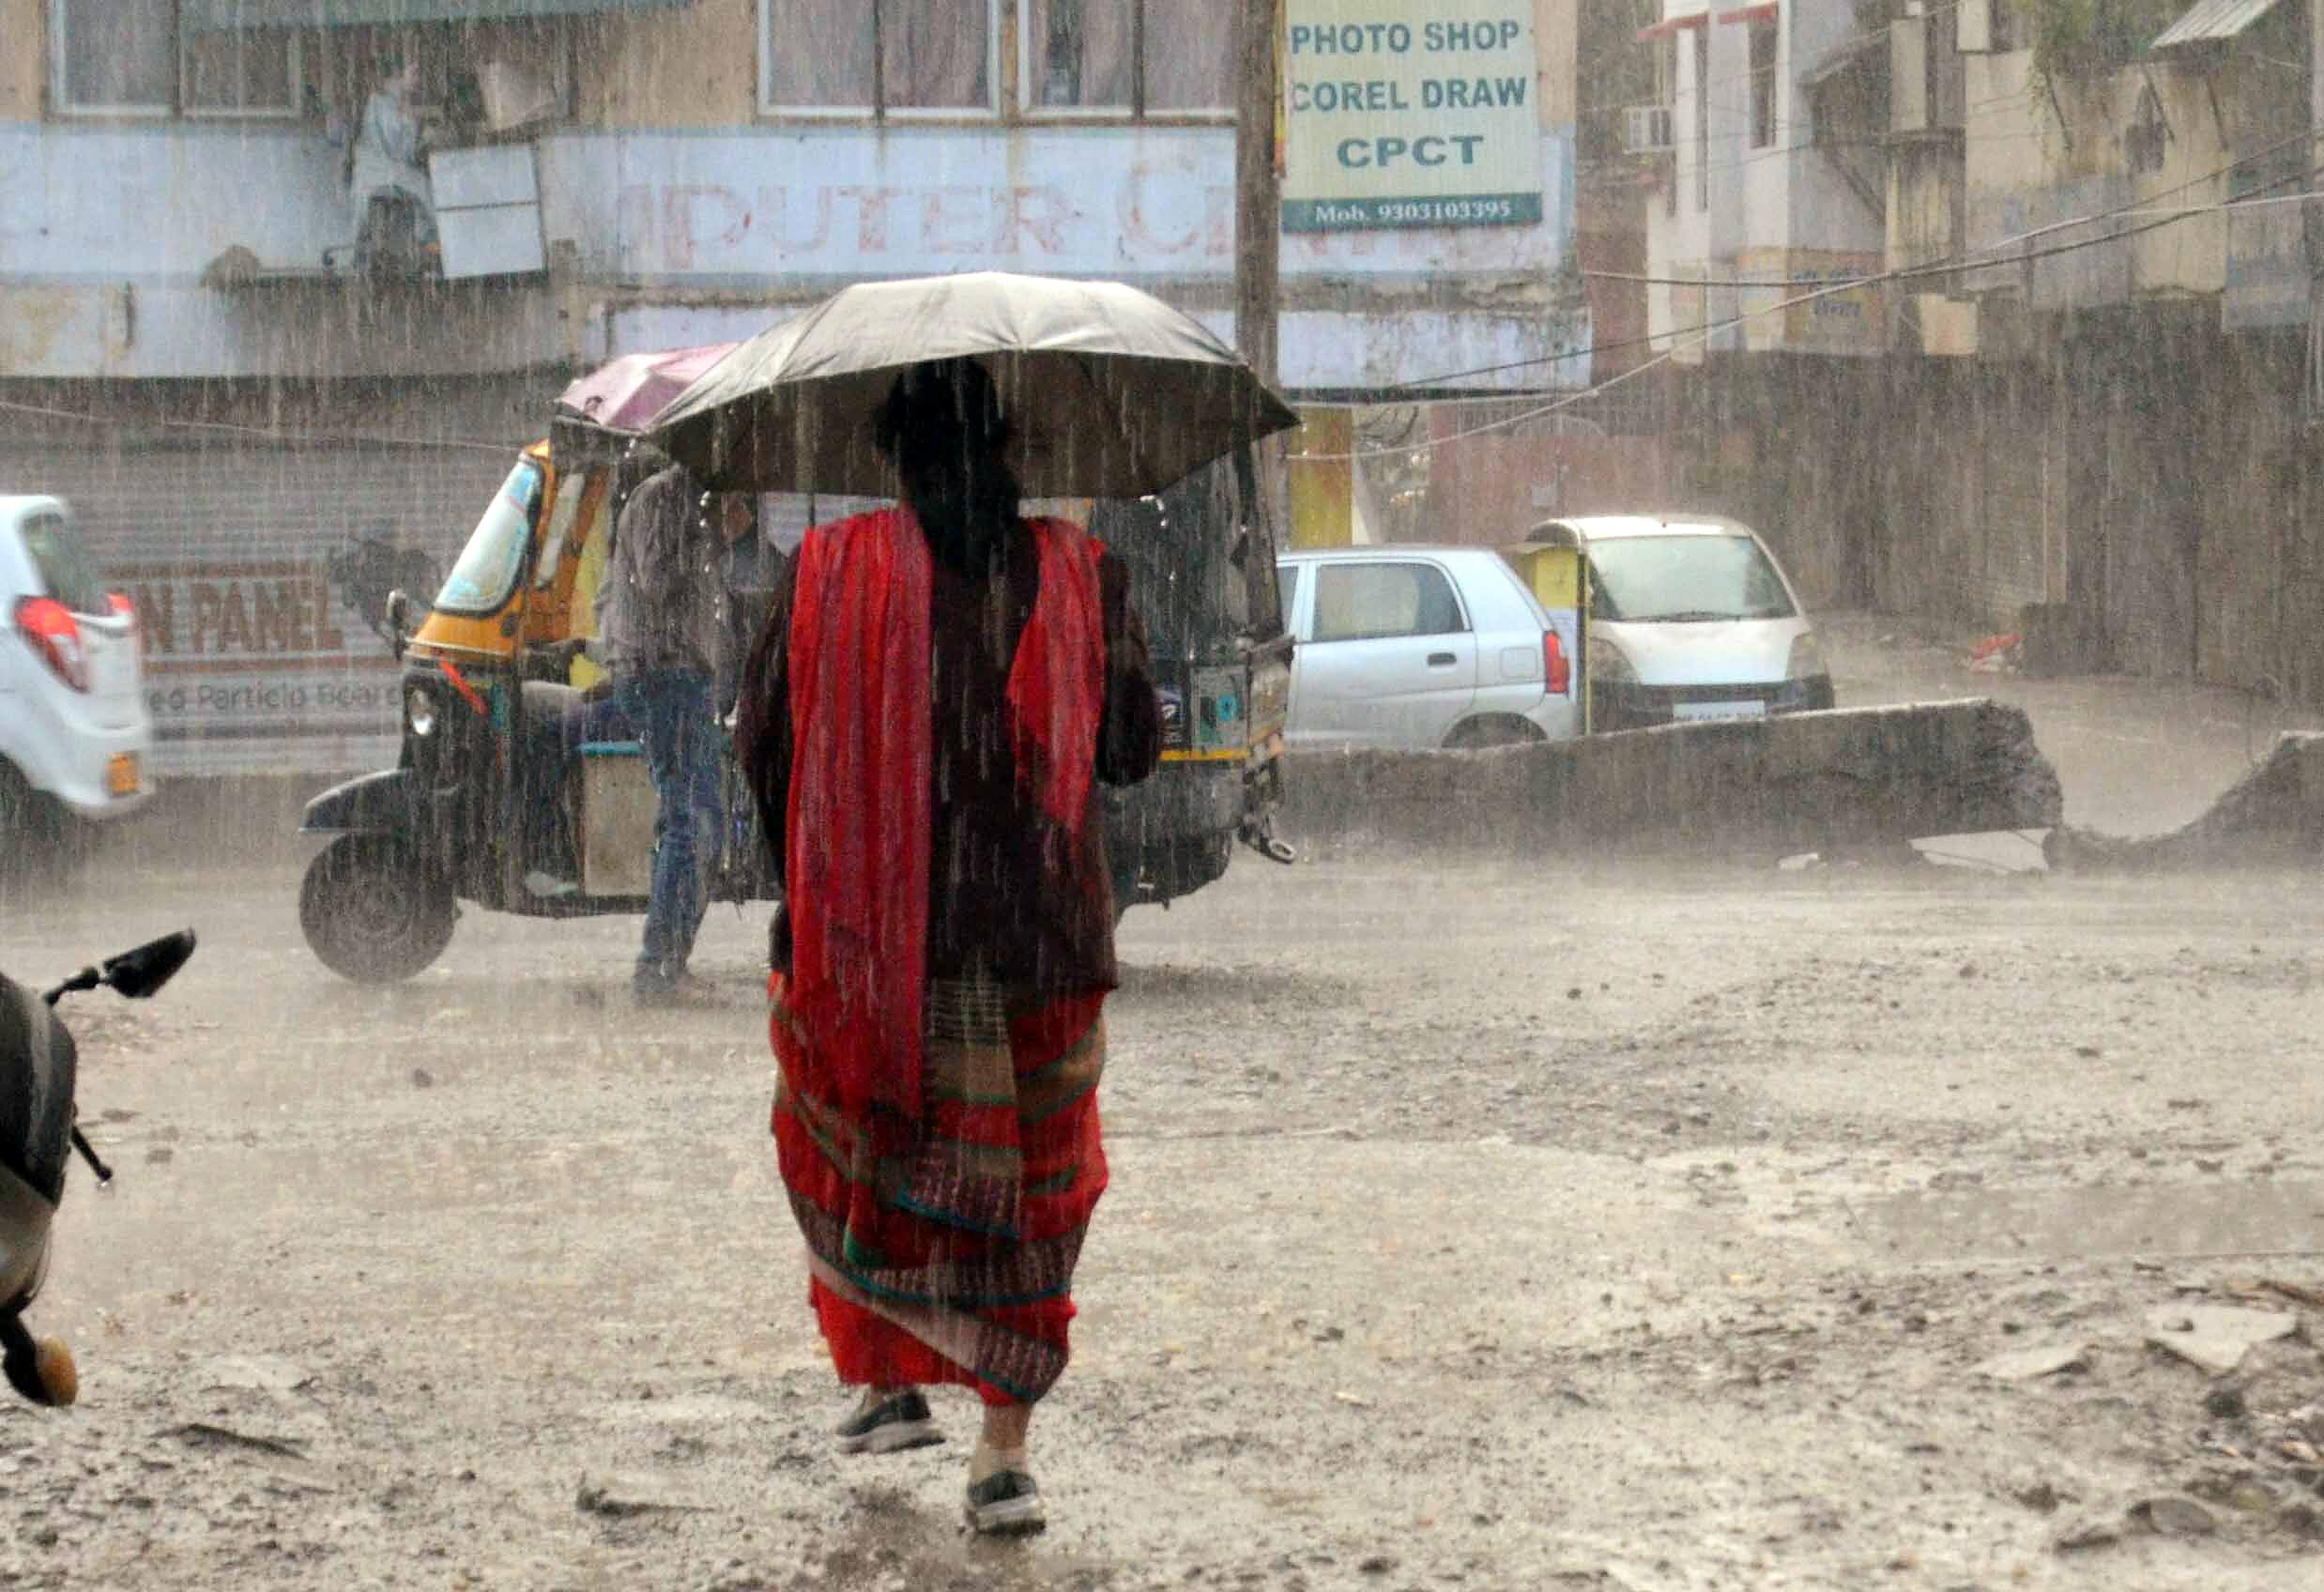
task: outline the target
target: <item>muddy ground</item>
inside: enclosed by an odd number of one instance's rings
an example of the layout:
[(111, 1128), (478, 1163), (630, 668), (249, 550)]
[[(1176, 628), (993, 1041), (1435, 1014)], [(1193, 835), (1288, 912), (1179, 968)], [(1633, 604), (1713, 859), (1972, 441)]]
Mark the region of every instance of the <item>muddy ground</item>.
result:
[[(152, 1006), (83, 1003), (84, 1117), (121, 1177), (103, 1194), (76, 1179), (37, 1324), (74, 1341), (85, 1392), (70, 1415), (0, 1406), (0, 1586), (958, 1587), (2290, 1588), (2324, 1580), (2324, 944), (2316, 875), (2115, 880), (2041, 874), (2031, 839), (1982, 842), (1976, 867), (1644, 870), (1540, 857), (1488, 867), (1380, 856), (1277, 870), (1246, 857), (1219, 888), (1128, 921), (1105, 1101), (1115, 1179), (1084, 1259), (1075, 1364), (1034, 1429), (1054, 1528), (1024, 1548), (964, 1542), (955, 1525), (973, 1405), (946, 1400), (947, 1447), (884, 1460), (834, 1458), (823, 1434), (845, 1406), (823, 1360), (765, 1133), (769, 1063), (755, 1012), (639, 1016), (622, 993), (634, 922), (543, 926), (470, 911), (441, 965), (402, 988), (359, 990), (321, 971), (298, 941), (295, 860), (226, 866), (118, 853), (65, 902), (0, 911), (0, 966), (28, 977), (191, 922), (203, 952)], [(2066, 778), (2070, 817), (2127, 831), (2183, 822), (2244, 767), (2231, 700), (1960, 676), (1948, 652), (1840, 626), (1852, 697), (1992, 689), (2026, 700)], [(2295, 1328), (2218, 1376), (2147, 1341), (2219, 1306), (2291, 1317)], [(758, 978), (762, 915), (716, 913), (696, 965), (744, 996)]]

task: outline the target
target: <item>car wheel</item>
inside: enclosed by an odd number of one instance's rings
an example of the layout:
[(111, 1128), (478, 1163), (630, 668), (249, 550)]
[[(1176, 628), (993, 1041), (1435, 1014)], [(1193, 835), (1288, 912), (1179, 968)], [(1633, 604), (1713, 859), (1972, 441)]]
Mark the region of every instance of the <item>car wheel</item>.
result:
[(1476, 750), (1535, 743), (1547, 740), (1546, 735), (1538, 727), (1524, 719), (1500, 716), (1489, 716), (1469, 719), (1457, 726), (1445, 742), (1446, 750)]
[(425, 867), (412, 847), (390, 834), (349, 834), (337, 837), (311, 865), (300, 888), (300, 925), (311, 949), (331, 971), (359, 983), (386, 983), (407, 979), (431, 965), (450, 941), (458, 911), (449, 882)]
[(78, 848), (72, 845), (63, 807), (52, 797), (34, 788), (20, 770), (10, 763), (0, 761), (0, 888), (52, 886), (67, 882)]

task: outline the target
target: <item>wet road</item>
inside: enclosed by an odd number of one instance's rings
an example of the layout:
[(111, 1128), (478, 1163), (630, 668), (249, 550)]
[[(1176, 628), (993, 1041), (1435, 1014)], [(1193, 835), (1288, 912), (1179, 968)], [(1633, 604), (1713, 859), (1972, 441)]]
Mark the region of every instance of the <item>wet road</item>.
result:
[[(954, 1524), (973, 1407), (946, 1401), (947, 1447), (889, 1460), (838, 1460), (820, 1435), (843, 1410), (803, 1306), (803, 1276), (765, 1140), (769, 1063), (754, 1012), (640, 1016), (621, 991), (634, 924), (529, 925), (470, 912), (438, 969), (389, 991), (340, 984), (298, 945), (292, 869), (92, 878), (71, 903), (0, 927), (0, 966), (30, 972), (193, 921), (203, 954), (151, 1007), (85, 1005), (84, 1111), (123, 1176), (110, 1193), (74, 1187), (39, 1324), (77, 1343), (86, 1397), (70, 1416), (0, 1412), (0, 1584), (831, 1587), (835, 1586), (2286, 1586), (2315, 1565), (2296, 1435), (2323, 1368), (2304, 1339), (2253, 1351), (2240, 1417), (2207, 1414), (2209, 1379), (2141, 1346), (2148, 1316), (2276, 1276), (2324, 1285), (2324, 1258), (2188, 1258), (2320, 1247), (2324, 911), (2309, 881), (2227, 878), (2169, 886), (1951, 869), (1638, 875), (1548, 866), (1452, 869), (1404, 861), (1236, 870), (1179, 910), (1131, 915), (1106, 1100), (1115, 1179), (1083, 1264), (1076, 1363), (1034, 1432), (1056, 1527), (1028, 1550), (966, 1544)], [(1973, 1373), (1990, 1355), (2064, 1337), (2087, 1346), (2086, 1370), (2014, 1385)], [(760, 924), (721, 912), (699, 965), (745, 996), (756, 979)], [(2190, 1540), (2137, 1531), (2124, 1510), (2159, 1493), (2198, 1497), (2219, 1529)], [(2095, 1521), (2120, 1540), (2060, 1554), (2055, 1543)]]
[[(391, 990), (341, 984), (298, 942), (295, 861), (191, 866), (239, 839), (213, 807), (191, 836), (149, 830), (61, 901), (0, 904), (0, 967), (32, 977), (192, 922), (202, 955), (151, 1006), (82, 1003), (84, 1116), (123, 1175), (105, 1194), (75, 1181), (38, 1325), (77, 1344), (85, 1398), (69, 1416), (0, 1407), (0, 1586), (687, 1587), (2291, 1587), (2317, 1575), (2324, 1413), (2312, 1326), (2324, 1300), (2324, 905), (2311, 877), (2121, 880), (2042, 875), (2025, 841), (1980, 841), (1981, 867), (1640, 873), (1525, 858), (1491, 867), (1385, 857), (1275, 869), (1243, 858), (1222, 887), (1128, 920), (1105, 1103), (1114, 1176), (1080, 1274), (1076, 1363), (1034, 1430), (1055, 1529), (1027, 1549), (964, 1542), (954, 1525), (973, 1406), (946, 1401), (947, 1447), (887, 1460), (839, 1460), (821, 1435), (843, 1409), (803, 1305), (804, 1278), (765, 1137), (769, 1064), (756, 1005), (762, 917), (714, 913), (697, 965), (737, 992), (729, 1013), (638, 1015), (622, 993), (634, 922), (533, 925), (470, 911), (439, 966)], [(1829, 628), (1844, 700), (1993, 693), (2026, 706), (2080, 822), (2148, 832), (2192, 819), (2264, 747), (2219, 694), (2132, 682), (1995, 681), (1866, 620)], [(2301, 1318), (2220, 1380), (2147, 1345), (2152, 1329), (2220, 1304)], [(2030, 1346), (2072, 1369), (2002, 1381), (1978, 1369)]]

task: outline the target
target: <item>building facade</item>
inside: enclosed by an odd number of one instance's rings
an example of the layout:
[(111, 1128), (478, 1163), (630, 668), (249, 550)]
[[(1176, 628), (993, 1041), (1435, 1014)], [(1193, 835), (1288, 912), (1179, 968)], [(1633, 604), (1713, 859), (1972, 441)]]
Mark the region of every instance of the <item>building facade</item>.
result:
[[(1652, 53), (1663, 96), (1637, 115), (1634, 145), (1655, 174), (1647, 218), (1652, 330), (1682, 362), (1741, 350), (1869, 354), (1884, 351), (1878, 291), (1841, 292), (1785, 308), (1803, 283), (1843, 283), (1878, 275), (1886, 237), (1877, 167), (1856, 140), (1819, 139), (1813, 102), (1832, 61), (1845, 81), (1857, 59), (1853, 7), (1808, 0), (1740, 6), (1730, 0), (1665, 0), (1660, 20), (1640, 31), (1640, 45)], [(1723, 284), (1766, 282), (1765, 289)]]
[[(1684, 286), (1656, 287), (1659, 345), (1702, 361), (1683, 406), (1692, 494), (1762, 523), (1817, 596), (2036, 638), (2046, 660), (2233, 686), (2272, 700), (2324, 702), (2324, 650), (2302, 617), (2324, 599), (2324, 475), (2318, 467), (2314, 305), (2320, 261), (2314, 100), (2318, 12), (2305, 0), (1801, 0), (1730, 13), (1673, 4), (1641, 44), (1664, 54), (1674, 92), (1642, 120), (1641, 159), (1668, 176), (1649, 220), (1651, 276), (1714, 280), (1700, 306)], [(1791, 202), (1755, 197), (1756, 171), (1721, 169), (1721, 150), (1764, 137), (1771, 114)], [(1782, 288), (1751, 286), (1766, 274), (1778, 240), (1790, 248)], [(1686, 325), (1735, 319), (1689, 353)], [(1817, 281), (1827, 266), (1863, 286), (1825, 294)], [(1772, 59), (1773, 86), (1749, 74)]]
[[(0, 378), (336, 378), (516, 370), (734, 335), (850, 281), (986, 267), (1130, 280), (1230, 326), (1233, 268), (1233, 8), (1205, 0), (0, 0), (0, 31), (41, 43), (0, 62), (0, 167), (12, 224), (1, 237)], [(1301, 45), (1359, 15), (1433, 17), (1430, 6), (1287, 0), (1286, 92), (1294, 129), (1315, 120), (1344, 143), (1399, 124), (1381, 91), (1403, 91), (1460, 142), (1471, 92), (1492, 88), (1527, 125), (1525, 219), (1517, 224), (1399, 224), (1294, 231), (1284, 247), (1283, 381), (1303, 391), (1389, 386), (1457, 368), (1542, 360), (1587, 342), (1586, 309), (1560, 300), (1574, 227), (1572, 7), (1553, 0), (1493, 0), (1474, 9), (1510, 27), (1491, 51), (1320, 52)], [(388, 56), (416, 59), (424, 104), (472, 98), (470, 119), (441, 135), (492, 160), (437, 166), (449, 275), (466, 253), (481, 269), (431, 296), (425, 326), (349, 317), (325, 264), (355, 237), (340, 145)], [(1559, 367), (1546, 363), (1508, 385), (1553, 385)]]
[[(101, 561), (134, 573), (156, 605), (215, 620), (156, 629), (161, 772), (334, 770), (380, 756), (390, 716), (320, 681), (390, 666), (341, 573), (380, 556), (450, 557), (565, 378), (612, 355), (747, 337), (852, 281), (986, 268), (1127, 280), (1233, 335), (1236, 7), (1204, 0), (4, 0), (0, 8), (0, 376), (12, 424), (0, 459), (10, 488), (70, 497)], [(1280, 380), (1296, 397), (1338, 402), (1408, 389), (1540, 391), (1586, 382), (1591, 317), (1575, 262), (1575, 8), (1570, 0), (1476, 0), (1452, 27), (1422, 0), (1284, 0), (1282, 78), (1287, 195), (1280, 299)], [(438, 261), (416, 280), (364, 274), (347, 150), (391, 59), (413, 63), (430, 122)], [(225, 618), (279, 581), (319, 583), (331, 622), (305, 629), (306, 649)]]

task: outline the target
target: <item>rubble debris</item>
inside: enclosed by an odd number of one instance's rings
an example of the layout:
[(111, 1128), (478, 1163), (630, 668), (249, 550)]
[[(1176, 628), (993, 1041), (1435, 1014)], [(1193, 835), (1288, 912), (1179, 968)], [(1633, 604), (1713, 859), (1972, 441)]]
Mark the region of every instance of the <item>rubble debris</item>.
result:
[(2164, 1308), (2149, 1316), (2148, 1341), (2218, 1378), (2231, 1374), (2240, 1367), (2251, 1347), (2292, 1335), (2300, 1325), (2296, 1314), (2222, 1306), (2192, 1306)]
[(2146, 1529), (2162, 1536), (2187, 1538), (2211, 1535), (2219, 1529), (2217, 1520), (2208, 1508), (2192, 1499), (2175, 1495), (2164, 1495), (2135, 1502), (2127, 1513)]
[(2054, 1485), (2047, 1481), (2041, 1481), (2015, 1492), (2012, 1495), (2016, 1502), (2027, 1508), (2042, 1515), (2053, 1514), (2063, 1505), (2064, 1497)]
[(243, 1450), (279, 1458), (304, 1460), (303, 1445), (291, 1440), (251, 1434), (204, 1422), (192, 1422), (172, 1429), (168, 1434), (197, 1449), (232, 1451)]
[(279, 1483), (303, 1492), (330, 1492), (337, 1486), (326, 1469), (308, 1457), (303, 1443), (288, 1439), (248, 1433), (206, 1422), (191, 1422), (173, 1428), (164, 1433), (199, 1451), (244, 1460)]
[(1974, 1367), (1976, 1375), (1994, 1381), (2012, 1383), (2033, 1380), (2056, 1374), (2088, 1370), (2089, 1362), (2086, 1345), (2075, 1341), (2030, 1347), (1995, 1355)]
[(576, 1491), (575, 1507), (579, 1512), (609, 1519), (625, 1519), (655, 1514), (708, 1512), (705, 1506), (674, 1495), (667, 1485), (650, 1477), (584, 1476)]
[(2226, 1491), (2222, 1501), (2229, 1507), (2245, 1513), (2256, 1514), (2271, 1512), (2277, 1508), (2277, 1498), (2268, 1488), (2256, 1482), (2247, 1481), (2234, 1485)]
[(2113, 1521), (2098, 1518), (2078, 1520), (2065, 1527), (2053, 1540), (2054, 1551), (2061, 1554), (2090, 1551), (2112, 1546), (2119, 1542), (2121, 1535), (2119, 1527)]
[(2015, 673), (2020, 660), (2025, 638), (2022, 634), (2011, 633), (1987, 636), (1973, 644), (1969, 651), (1968, 669), (1980, 673)]
[(282, 1356), (267, 1355), (230, 1355), (214, 1357), (206, 1368), (205, 1388), (255, 1391), (281, 1394), (301, 1391), (313, 1385), (317, 1380), (310, 1370)]

